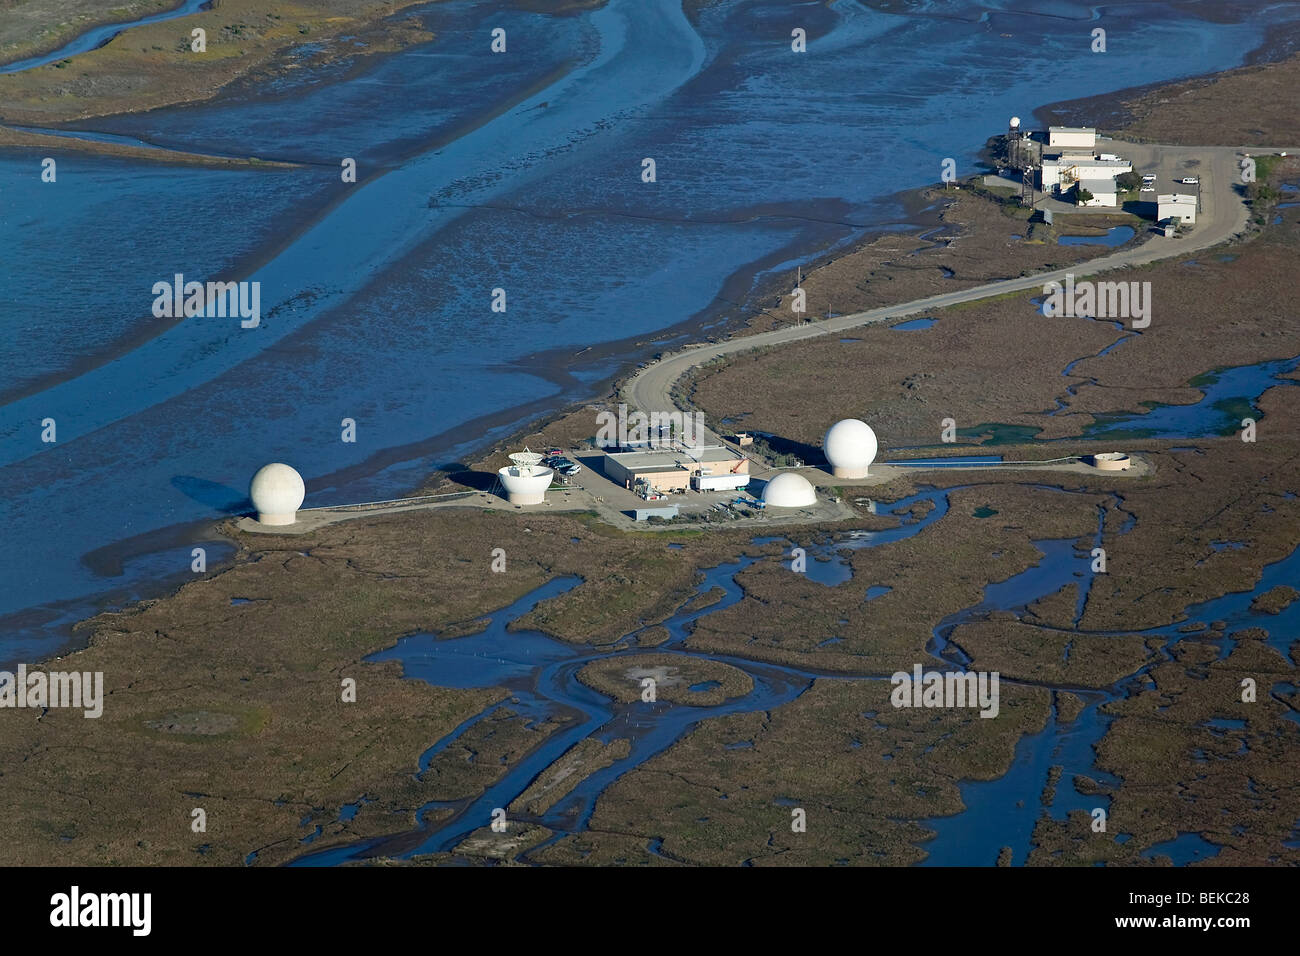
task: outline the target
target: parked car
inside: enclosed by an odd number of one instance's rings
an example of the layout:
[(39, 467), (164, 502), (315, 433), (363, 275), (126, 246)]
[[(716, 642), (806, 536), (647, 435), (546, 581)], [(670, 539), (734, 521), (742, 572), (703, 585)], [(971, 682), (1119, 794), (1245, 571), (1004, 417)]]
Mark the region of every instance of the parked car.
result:
[(574, 476), (581, 471), (581, 465), (571, 462), (570, 463), (560, 466), (558, 470), (563, 474), (567, 476)]
[(1186, 177), (1179, 180), (1180, 183), (1190, 185), (1199, 184), (1199, 179), (1196, 177)]
[(1154, 192), (1156, 191), (1154, 186), (1143, 186), (1140, 191), (1142, 193)]

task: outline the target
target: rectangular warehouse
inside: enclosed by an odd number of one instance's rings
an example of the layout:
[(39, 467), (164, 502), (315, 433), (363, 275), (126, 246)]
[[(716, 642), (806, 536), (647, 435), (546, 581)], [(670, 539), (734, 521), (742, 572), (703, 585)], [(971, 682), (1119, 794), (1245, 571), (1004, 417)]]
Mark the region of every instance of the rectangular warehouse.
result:
[(1159, 195), (1157, 199), (1157, 222), (1162, 222), (1168, 219), (1177, 218), (1183, 223), (1192, 224), (1196, 223), (1196, 214), (1198, 199), (1196, 195), (1174, 193)]
[[(661, 492), (685, 491), (689, 488), (692, 472), (687, 468), (671, 460), (670, 455), (656, 452), (635, 452), (605, 456), (605, 472), (607, 477), (626, 488), (631, 489), (640, 481), (644, 481), (648, 487)], [(665, 457), (670, 460), (654, 460)]]
[(1084, 149), (1091, 150), (1095, 148), (1096, 140), (1096, 128), (1053, 126), (1048, 129), (1048, 147), (1058, 149)]
[(713, 445), (655, 451), (608, 454), (605, 458), (605, 474), (613, 481), (631, 490), (639, 479), (656, 491), (684, 491), (691, 487), (693, 477), (726, 476), (748, 476), (749, 462), (747, 458), (722, 446)]

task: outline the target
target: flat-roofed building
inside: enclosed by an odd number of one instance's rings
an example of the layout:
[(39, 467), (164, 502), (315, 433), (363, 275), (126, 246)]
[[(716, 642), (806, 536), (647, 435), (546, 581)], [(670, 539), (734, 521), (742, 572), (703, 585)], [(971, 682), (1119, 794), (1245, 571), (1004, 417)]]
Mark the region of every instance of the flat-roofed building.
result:
[(1084, 178), (1077, 181), (1077, 188), (1090, 192), (1092, 199), (1078, 203), (1086, 207), (1100, 206), (1105, 207), (1115, 207), (1118, 202), (1118, 191), (1114, 177), (1103, 177), (1099, 178)]
[(1048, 147), (1065, 149), (1069, 148), (1090, 150), (1095, 149), (1096, 139), (1096, 128), (1078, 127), (1052, 126), (1048, 130)]
[(650, 488), (659, 491), (683, 491), (689, 489), (693, 476), (746, 475), (749, 471), (749, 459), (719, 444), (650, 451), (609, 454), (605, 456), (605, 474), (613, 481), (631, 490), (640, 479)]
[(1109, 175), (1115, 176), (1132, 171), (1132, 163), (1126, 160), (1102, 160), (1089, 155), (1077, 158), (1065, 156), (1044, 160), (1040, 167), (1040, 189), (1047, 191), (1058, 188), (1067, 189), (1082, 178), (1098, 178)]
[(1043, 158), (1050, 159), (1088, 160), (1097, 158), (1093, 149), (1081, 147), (1068, 147), (1070, 148), (1054, 149), (1047, 150)]
[(670, 520), (677, 517), (679, 513), (677, 504), (668, 506), (652, 507), (634, 509), (633, 514), (634, 520), (639, 521), (645, 521), (651, 518), (660, 518), (666, 520)]
[(1157, 195), (1157, 222), (1162, 222), (1168, 219), (1177, 218), (1183, 223), (1195, 224), (1198, 196), (1190, 194), (1173, 193)]

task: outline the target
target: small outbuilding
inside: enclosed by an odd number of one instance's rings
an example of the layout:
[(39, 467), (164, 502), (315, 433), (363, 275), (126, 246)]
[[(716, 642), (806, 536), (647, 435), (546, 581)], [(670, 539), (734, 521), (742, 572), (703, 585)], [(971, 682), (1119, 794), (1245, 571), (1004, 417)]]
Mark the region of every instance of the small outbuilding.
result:
[(639, 522), (648, 520), (653, 517), (665, 520), (670, 520), (679, 516), (679, 509), (677, 505), (664, 506), (634, 509), (633, 514), (634, 520)]
[(1167, 220), (1176, 218), (1183, 223), (1190, 224), (1195, 223), (1198, 200), (1197, 195), (1175, 193), (1158, 195), (1157, 200), (1157, 222), (1163, 222)]
[(1092, 198), (1077, 204), (1086, 207), (1114, 207), (1118, 205), (1118, 190), (1114, 176), (1099, 178), (1083, 178), (1078, 181), (1076, 189), (1090, 193)]

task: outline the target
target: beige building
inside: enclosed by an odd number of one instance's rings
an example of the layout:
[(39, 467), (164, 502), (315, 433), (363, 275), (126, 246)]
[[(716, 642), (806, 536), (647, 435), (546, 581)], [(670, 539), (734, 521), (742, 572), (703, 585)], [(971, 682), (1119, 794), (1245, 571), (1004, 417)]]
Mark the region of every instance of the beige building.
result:
[(1196, 215), (1198, 200), (1197, 195), (1173, 193), (1157, 195), (1157, 222), (1162, 222), (1171, 218), (1178, 218), (1183, 224), (1194, 224), (1196, 220)]
[(605, 456), (604, 474), (613, 481), (631, 490), (638, 480), (643, 480), (654, 490), (664, 492), (685, 491), (691, 486), (692, 476), (744, 475), (749, 473), (749, 460), (724, 446), (697, 446), (697, 447), (611, 454)]
[(1048, 128), (1048, 149), (1070, 149), (1091, 150), (1095, 149), (1096, 141), (1096, 128), (1076, 127), (1052, 126)]

